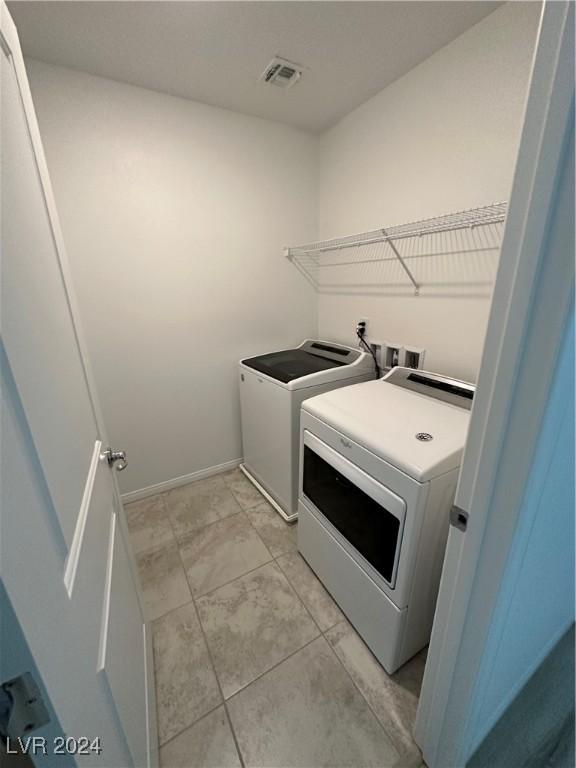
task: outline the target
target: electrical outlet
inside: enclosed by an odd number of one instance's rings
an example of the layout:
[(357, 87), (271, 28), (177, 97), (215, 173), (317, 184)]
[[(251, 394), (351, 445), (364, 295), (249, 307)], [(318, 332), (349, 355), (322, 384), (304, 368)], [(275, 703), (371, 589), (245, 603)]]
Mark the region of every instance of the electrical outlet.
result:
[(364, 330), (363, 336), (367, 335), (368, 319), (369, 318), (363, 317), (362, 317), (358, 319), (356, 328), (358, 334), (358, 332), (362, 327)]

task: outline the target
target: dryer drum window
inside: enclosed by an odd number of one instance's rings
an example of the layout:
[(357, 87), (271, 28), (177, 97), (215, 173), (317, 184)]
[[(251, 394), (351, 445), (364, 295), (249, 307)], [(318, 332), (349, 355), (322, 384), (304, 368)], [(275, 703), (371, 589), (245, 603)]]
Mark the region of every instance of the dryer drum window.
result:
[(396, 553), (399, 544), (401, 523), (399, 519), (334, 468), (306, 444), (304, 450), (303, 481), (303, 490), (305, 495), (321, 513), (388, 583), (392, 583)]

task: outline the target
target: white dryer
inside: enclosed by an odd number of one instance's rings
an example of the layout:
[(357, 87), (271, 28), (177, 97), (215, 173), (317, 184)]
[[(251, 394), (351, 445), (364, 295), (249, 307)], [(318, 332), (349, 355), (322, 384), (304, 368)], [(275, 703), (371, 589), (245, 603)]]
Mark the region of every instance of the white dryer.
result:
[(306, 401), (302, 407), (298, 548), (386, 670), (391, 674), (429, 642), (452, 507), (474, 391), (474, 385), (430, 373), (397, 367), (382, 379), (329, 393)]
[(354, 348), (316, 340), (305, 340), (299, 347), (270, 353), (242, 360), (239, 367), (243, 454), (242, 471), (262, 491), (285, 520), (294, 521), (298, 515), (299, 418), (301, 404), (305, 399), (333, 389), (374, 378), (374, 364), (370, 355)]

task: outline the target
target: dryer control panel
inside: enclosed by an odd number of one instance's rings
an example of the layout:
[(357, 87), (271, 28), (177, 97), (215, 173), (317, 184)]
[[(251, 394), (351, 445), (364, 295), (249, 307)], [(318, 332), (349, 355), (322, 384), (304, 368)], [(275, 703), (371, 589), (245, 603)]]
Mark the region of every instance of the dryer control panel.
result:
[(410, 368), (394, 367), (382, 380), (386, 383), (405, 388), (419, 393), (463, 408), (467, 410), (471, 410), (475, 389), (473, 384), (434, 373), (423, 371), (416, 371)]

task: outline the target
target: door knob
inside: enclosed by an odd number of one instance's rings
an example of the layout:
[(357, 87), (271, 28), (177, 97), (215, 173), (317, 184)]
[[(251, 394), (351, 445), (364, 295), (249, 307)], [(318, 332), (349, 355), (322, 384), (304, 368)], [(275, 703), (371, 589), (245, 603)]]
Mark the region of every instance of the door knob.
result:
[(115, 451), (110, 448), (106, 448), (101, 457), (106, 459), (110, 467), (115, 467), (117, 471), (122, 471), (127, 467), (128, 463), (126, 457), (126, 452), (122, 450)]

